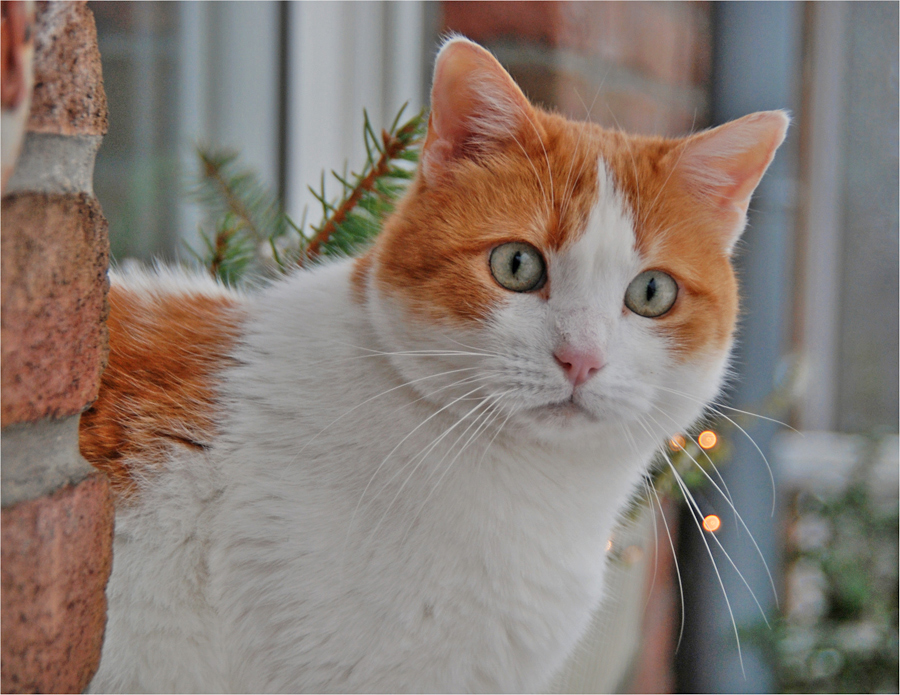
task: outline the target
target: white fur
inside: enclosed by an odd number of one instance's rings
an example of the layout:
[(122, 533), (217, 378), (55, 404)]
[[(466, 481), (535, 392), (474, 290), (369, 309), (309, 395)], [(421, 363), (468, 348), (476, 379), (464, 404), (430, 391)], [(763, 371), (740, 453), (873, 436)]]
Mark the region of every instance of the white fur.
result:
[[(635, 489), (658, 442), (692, 423), (701, 407), (659, 388), (675, 388), (704, 402), (716, 395), (727, 355), (723, 353), (678, 363), (650, 320), (621, 310), (626, 286), (642, 269), (630, 220), (601, 165), (599, 200), (582, 238), (566, 251), (548, 259), (552, 297), (511, 293), (487, 323), (465, 329), (424, 323), (371, 283), (363, 305), (351, 298), (349, 260), (294, 275), (253, 296), (241, 298), (249, 318), (220, 392), (226, 405), (221, 441), (205, 453), (173, 451), (165, 472), (143, 483), (137, 502), (118, 511), (109, 617), (101, 668), (90, 688), (94, 691), (528, 691), (543, 689), (582, 633), (602, 595), (605, 545), (618, 513)], [(602, 351), (607, 365), (575, 393), (552, 354), (561, 341)]]

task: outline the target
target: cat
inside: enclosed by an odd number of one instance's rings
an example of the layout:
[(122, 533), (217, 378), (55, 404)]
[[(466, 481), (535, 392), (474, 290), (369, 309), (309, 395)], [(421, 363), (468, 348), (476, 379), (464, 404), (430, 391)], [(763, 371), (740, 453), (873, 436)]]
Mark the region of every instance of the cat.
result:
[(451, 37), (437, 55), (428, 128), (416, 177), (370, 249), (358, 257), (323, 263), (251, 292), (239, 292), (183, 270), (112, 273), (109, 325), (111, 353), (98, 399), (81, 420), (82, 455), (108, 474), (117, 499), (113, 570), (108, 588), (109, 614), (102, 660), (91, 691), (533, 691), (545, 688), (585, 629), (602, 596), (606, 541), (661, 442), (690, 426), (722, 388), (739, 302), (731, 258), (744, 225), (751, 195), (784, 138), (789, 118), (780, 111), (758, 113), (681, 139), (631, 135), (569, 120), (532, 105), (489, 51), (461, 37)]

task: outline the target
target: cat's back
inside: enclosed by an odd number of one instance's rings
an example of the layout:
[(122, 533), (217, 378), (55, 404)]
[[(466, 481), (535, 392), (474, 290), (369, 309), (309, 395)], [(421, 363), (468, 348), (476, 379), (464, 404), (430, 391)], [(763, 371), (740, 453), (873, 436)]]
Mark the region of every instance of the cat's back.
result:
[[(176, 269), (135, 270), (111, 274), (108, 321), (109, 357), (96, 402), (82, 415), (79, 440), (82, 456), (108, 475), (117, 502), (113, 569), (107, 591), (109, 607), (102, 661), (90, 689), (95, 692), (162, 691), (212, 691), (228, 689), (228, 661), (222, 641), (221, 609), (216, 603), (210, 559), (229, 486), (248, 451), (241, 425), (253, 432), (260, 427), (257, 412), (277, 412), (287, 369), (296, 377), (317, 350), (301, 333), (329, 336), (328, 327), (312, 325), (326, 322), (339, 326), (350, 297), (350, 260), (295, 274), (264, 289), (246, 293), (230, 290), (204, 275)], [(283, 365), (271, 353), (289, 355)]]
[(109, 355), (96, 402), (82, 415), (79, 436), (81, 453), (93, 466), (107, 473), (117, 504), (113, 570), (107, 590), (109, 607), (103, 659), (90, 689), (97, 691), (142, 690), (152, 683), (164, 690), (216, 687), (210, 677), (218, 671), (216, 649), (204, 636), (214, 633), (214, 614), (207, 601), (204, 516), (208, 513), (208, 501), (218, 494), (212, 452), (220, 435), (221, 405), (218, 386), (223, 374), (234, 361), (231, 355), (246, 323), (247, 299), (217, 284), (211, 278), (175, 269), (112, 273), (108, 315)]

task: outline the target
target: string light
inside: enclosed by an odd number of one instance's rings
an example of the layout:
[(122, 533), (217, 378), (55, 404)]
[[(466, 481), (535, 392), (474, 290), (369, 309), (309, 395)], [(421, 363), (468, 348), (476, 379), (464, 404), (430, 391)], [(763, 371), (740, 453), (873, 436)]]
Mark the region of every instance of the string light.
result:
[(686, 444), (686, 438), (680, 434), (675, 434), (669, 441), (669, 446), (672, 451), (678, 451), (684, 448)]
[(642, 548), (636, 545), (630, 545), (623, 551), (623, 559), (627, 565), (632, 565), (638, 562), (642, 559), (644, 553)]
[(710, 514), (705, 516), (702, 523), (703, 528), (708, 532), (716, 532), (721, 526), (721, 520), (716, 514)]
[(716, 433), (711, 430), (705, 430), (698, 435), (698, 443), (701, 448), (705, 450), (709, 450), (716, 446), (718, 439)]

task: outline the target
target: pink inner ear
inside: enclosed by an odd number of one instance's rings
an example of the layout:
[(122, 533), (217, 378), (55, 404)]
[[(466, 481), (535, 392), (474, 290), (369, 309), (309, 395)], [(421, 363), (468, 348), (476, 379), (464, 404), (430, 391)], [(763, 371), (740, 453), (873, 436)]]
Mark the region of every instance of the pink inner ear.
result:
[(433, 174), (466, 152), (467, 147), (486, 150), (493, 144), (512, 137), (531, 115), (531, 106), (510, 76), (489, 52), (466, 39), (456, 38), (446, 43), (437, 58), (432, 89), (432, 110), (423, 155), (423, 165), (427, 174)]
[(787, 115), (779, 110), (752, 114), (709, 131), (699, 134), (688, 139), (677, 166), (687, 185), (720, 207), (745, 213), (752, 195), (772, 160), (779, 145), (783, 142), (789, 122)]

